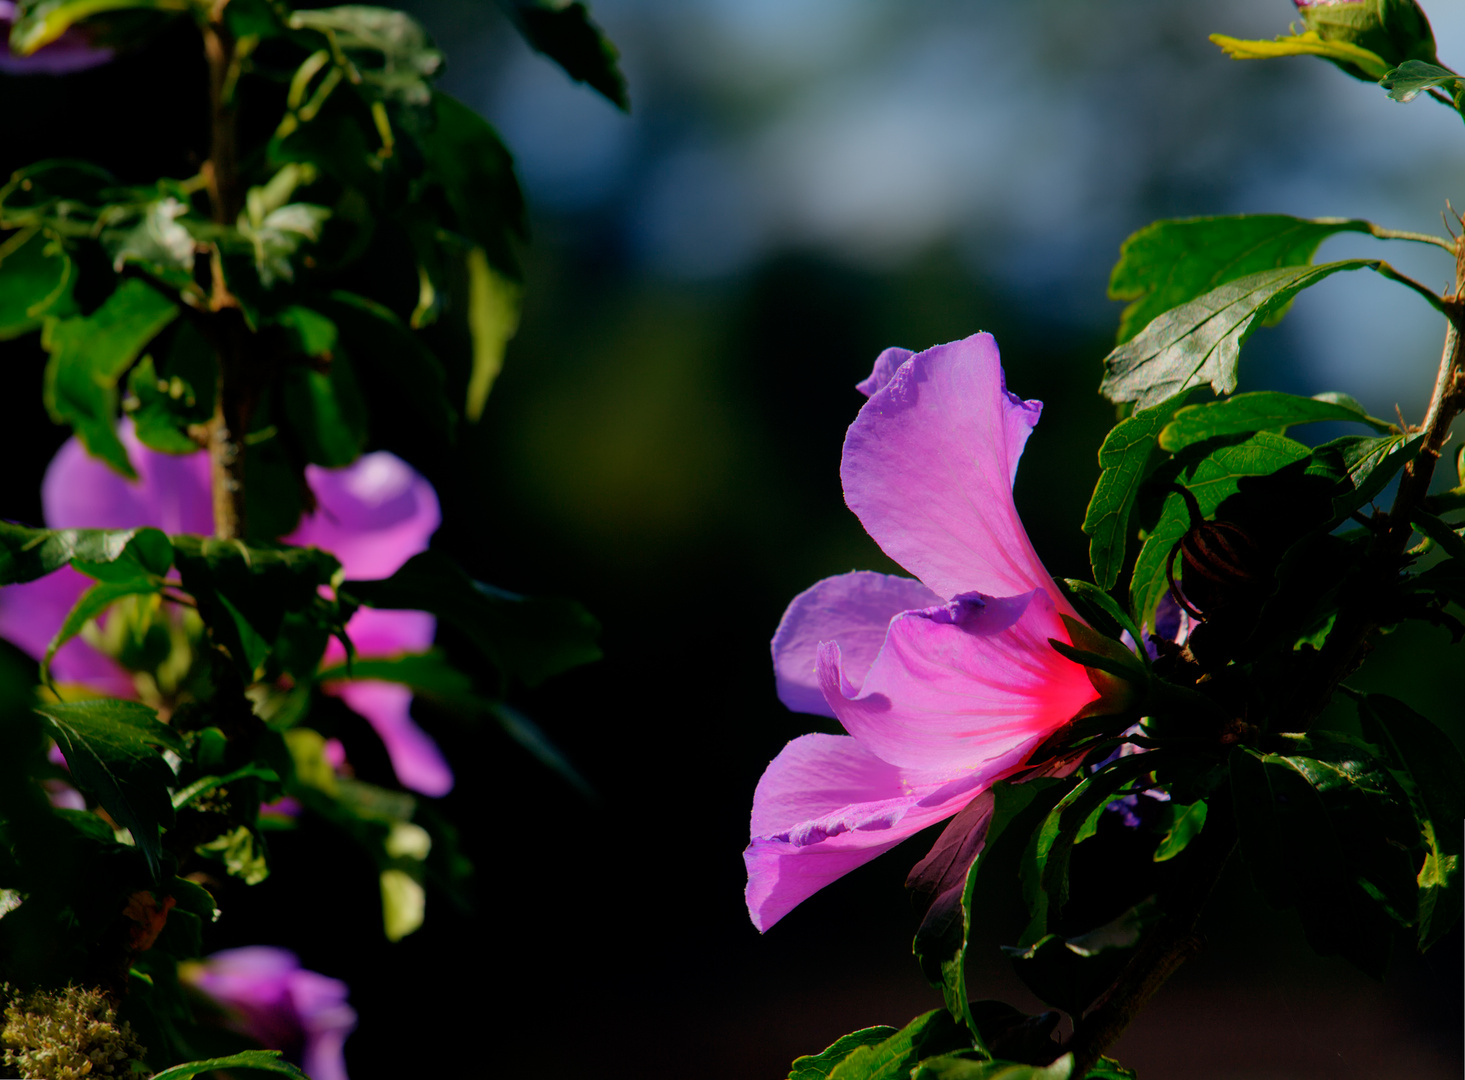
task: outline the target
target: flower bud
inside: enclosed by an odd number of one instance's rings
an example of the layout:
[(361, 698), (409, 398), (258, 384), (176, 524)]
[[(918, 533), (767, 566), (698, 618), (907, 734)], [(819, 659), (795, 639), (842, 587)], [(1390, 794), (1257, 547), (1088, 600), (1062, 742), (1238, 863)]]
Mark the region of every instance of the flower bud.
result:
[[(1416, 0), (1294, 0), (1305, 27), (1324, 40), (1351, 44), (1371, 51), (1392, 68), (1412, 59), (1437, 64), (1435, 41), (1428, 19)], [(1338, 66), (1354, 77), (1373, 82), (1378, 80), (1352, 64), (1335, 60)]]

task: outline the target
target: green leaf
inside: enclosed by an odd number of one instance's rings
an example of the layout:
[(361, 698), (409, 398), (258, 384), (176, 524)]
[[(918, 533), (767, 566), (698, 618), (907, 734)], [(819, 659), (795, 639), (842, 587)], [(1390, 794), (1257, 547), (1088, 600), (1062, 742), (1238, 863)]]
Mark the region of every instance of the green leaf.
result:
[(1338, 272), (1369, 268), (1391, 277), (1393, 270), (1383, 260), (1349, 259), (1316, 266), (1292, 266), (1261, 271), (1230, 281), (1153, 319), (1136, 337), (1115, 349), (1106, 359), (1101, 393), (1113, 402), (1135, 401), (1138, 408), (1150, 407), (1191, 388), (1208, 384), (1220, 396), (1236, 390), (1240, 347), (1257, 327), (1281, 312), (1298, 292)]
[(619, 52), (592, 20), (584, 3), (559, 0), (500, 0), (532, 47), (555, 61), (575, 80), (587, 83), (624, 112), (629, 112), (630, 106), (625, 79), (618, 66)]
[(18, 7), (17, 16), (10, 32), (10, 48), (16, 55), (26, 56), (55, 41), (74, 24), (99, 14), (117, 11), (144, 10), (181, 12), (189, 9), (185, 0), (24, 0)]
[[(143, 558), (143, 552), (155, 552), (155, 541), (145, 540), (142, 547), (130, 547), (137, 538), (157, 530), (136, 529), (122, 530), (59, 530), (35, 529), (0, 521), (0, 585), (23, 583), (35, 580), (78, 559), (86, 572), (97, 578), (102, 574), (98, 566), (126, 558)], [(130, 577), (135, 572), (129, 568), (122, 573)]]
[(1338, 219), (1301, 219), (1285, 215), (1263, 214), (1161, 220), (1134, 233), (1122, 244), (1120, 258), (1111, 275), (1108, 294), (1111, 299), (1131, 301), (1121, 316), (1117, 345), (1130, 340), (1157, 317), (1228, 282), (1263, 270), (1310, 265), (1321, 241), (1341, 232), (1371, 232), (1373, 227), (1367, 221)]
[(1164, 751), (1157, 751), (1120, 757), (1077, 784), (1049, 813), (1034, 831), (1023, 859), (1021, 874), (1024, 898), (1032, 919), (1018, 945), (1025, 947), (1033, 945), (1046, 936), (1068, 898), (1068, 867), (1073, 846), (1080, 838), (1080, 827), (1112, 800), (1135, 779), (1152, 771), (1165, 760)]
[(197, 451), (200, 443), (190, 431), (199, 432), (213, 415), (218, 369), (217, 354), (193, 323), (187, 322), (178, 327), (161, 366), (157, 366), (151, 356), (144, 356), (133, 368), (128, 377), (129, 398), (123, 405), (132, 415), (137, 436), (144, 445), (163, 452), (181, 455)]
[(942, 990), (949, 1013), (966, 1026), (977, 1046), (983, 1046), (978, 1025), (971, 1012), (965, 978), (966, 952), (969, 944), (974, 891), (983, 855), (1036, 795), (1034, 785), (1016, 785), (1000, 782), (975, 799), (955, 817), (926, 858), (911, 871), (905, 887), (927, 907), (912, 946), (926, 979)]
[(289, 1077), (293, 1080), (310, 1080), (297, 1066), (282, 1059), (281, 1052), (276, 1050), (250, 1050), (224, 1057), (190, 1062), (174, 1066), (152, 1075), (151, 1080), (188, 1080), (202, 1074), (224, 1070), (242, 1069), (274, 1073)]
[(1465, 541), (1455, 529), (1438, 517), (1416, 507), (1410, 513), (1410, 521), (1420, 532), (1434, 540), (1446, 554), (1452, 558), (1465, 560)]
[(468, 254), (469, 296), (468, 322), (473, 346), (472, 368), (468, 388), (465, 414), (471, 422), (480, 419), (489, 393), (502, 368), (507, 344), (517, 331), (519, 322), (520, 289), (517, 285), (492, 269), (482, 249), (474, 247)]
[[(336, 603), (319, 595), (320, 589), (333, 583), (340, 564), (331, 554), (314, 549), (179, 535), (171, 538), (184, 588), (193, 596), (215, 642), (227, 649), (246, 681), (255, 681), (270, 661), (297, 679), (313, 676), (330, 633), (339, 631), (345, 616)], [(304, 629), (313, 642), (312, 648), (286, 648)]]
[(1189, 805), (1171, 804), (1171, 822), (1153, 856), (1155, 862), (1167, 861), (1182, 852), (1201, 831), (1206, 820), (1208, 807), (1203, 799)]
[(1333, 500), (1335, 516), (1340, 519), (1373, 501), (1401, 468), (1416, 456), (1423, 443), (1422, 434), (1406, 441), (1402, 434), (1376, 438), (1361, 436), (1346, 436), (1318, 446), (1313, 450), (1313, 460), (1306, 472), (1334, 477), (1339, 485)]
[(964, 1053), (944, 1055), (924, 1061), (911, 1074), (912, 1080), (1068, 1080), (1072, 1073), (1074, 1061), (1072, 1054), (1065, 1054), (1046, 1066), (1002, 1061), (980, 1061)]
[(1099, 451), (1100, 476), (1085, 515), (1082, 531), (1090, 537), (1089, 556), (1096, 584), (1105, 591), (1114, 588), (1123, 566), (1128, 539), (1128, 521), (1138, 490), (1148, 470), (1158, 435), (1170, 418), (1184, 404), (1183, 394), (1150, 408), (1139, 410), (1115, 426), (1106, 437)]
[[(1463, 82), (1458, 75), (1437, 65), (1417, 60), (1408, 60), (1396, 68), (1389, 70), (1379, 81), (1379, 85), (1389, 91), (1388, 97), (1393, 100), (1406, 103), (1413, 100), (1420, 93), (1432, 87), (1441, 87)], [(1453, 86), (1449, 96), (1455, 97)]]
[(828, 1080), (834, 1067), (858, 1049), (882, 1043), (898, 1030), (893, 1027), (881, 1025), (860, 1030), (841, 1037), (819, 1054), (802, 1056), (793, 1061), (787, 1080)]
[(1366, 424), (1382, 432), (1394, 431), (1394, 425), (1368, 416), (1352, 399), (1325, 400), (1320, 398), (1307, 398), (1279, 392), (1264, 391), (1234, 395), (1228, 399), (1181, 408), (1159, 434), (1159, 444), (1162, 449), (1174, 453), (1209, 438), (1267, 430), (1280, 434), (1289, 426), (1322, 421), (1348, 421)]
[(257, 840), (253, 831), (246, 825), (239, 825), (232, 830), (194, 848), (196, 853), (207, 858), (216, 859), (223, 864), (227, 874), (238, 878), (248, 885), (259, 884), (270, 876), (266, 855), (257, 845)]
[(1106, 1057), (1102, 1057), (1099, 1062), (1089, 1071), (1084, 1080), (1137, 1080), (1137, 1074), (1133, 1071), (1126, 1068), (1113, 1059)]
[(1462, 911), (1462, 837), (1460, 823), (1465, 820), (1465, 760), (1453, 740), (1442, 730), (1402, 702), (1384, 695), (1355, 696), (1365, 737), (1383, 749), (1390, 766), (1403, 781), (1423, 837), (1425, 856), (1417, 876), (1419, 891), (1418, 947), (1423, 952), (1453, 928)]
[(404, 407), (411, 408), (427, 431), (439, 432), (448, 440), (452, 439), (458, 418), (445, 393), (446, 377), (440, 360), (424, 345), (419, 337), (390, 310), (375, 302), (351, 293), (338, 291), (332, 293), (328, 300), (318, 305), (339, 330), (340, 338), (363, 377), (372, 376)]
[[(1193, 494), (1203, 516), (1210, 517), (1226, 498), (1236, 493), (1242, 477), (1268, 475), (1310, 455), (1305, 446), (1282, 436), (1261, 432), (1244, 441), (1222, 447), (1182, 468), (1176, 480)], [(1136, 621), (1143, 626), (1152, 626), (1155, 608), (1168, 588), (1166, 565), (1175, 546), (1191, 527), (1189, 513), (1182, 496), (1173, 490), (1165, 498), (1155, 527), (1151, 529), (1137, 558), (1131, 578), (1131, 609)]]
[(72, 295), (76, 278), (75, 266), (59, 239), (46, 231), (33, 227), (18, 231), (0, 245), (0, 340), (7, 340), (40, 328), (47, 315), (65, 315), (74, 310)]
[(172, 824), (173, 810), (167, 790), (176, 778), (159, 751), (164, 749), (182, 753), (186, 749), (180, 736), (157, 718), (156, 711), (140, 703), (111, 699), (67, 703), (47, 702), (36, 705), (66, 759), (77, 787), (97, 801), (120, 826), (129, 830), (155, 878), (160, 872), (160, 828)]
[(420, 139), (429, 182), (440, 189), (451, 212), (444, 224), (483, 249), (489, 263), (512, 282), (523, 277), (514, 245), (528, 238), (528, 225), (523, 198), (510, 155), (492, 126), (466, 105), (439, 91), (432, 95), (434, 125)]
[(1059, 579), (1059, 583), (1065, 590), (1080, 612), (1086, 616), (1090, 624), (1106, 637), (1117, 640), (1123, 632), (1127, 632), (1135, 643), (1134, 648), (1135, 654), (1148, 670), (1150, 666), (1148, 654), (1141, 645), (1141, 631), (1124, 610), (1107, 592), (1095, 585), (1079, 579)]
[(169, 196), (144, 204), (137, 221), (126, 228), (108, 229), (101, 234), (102, 246), (112, 260), (113, 271), (121, 274), (128, 265), (134, 265), (167, 286), (182, 291), (197, 291), (193, 276), (196, 242), (192, 234), (179, 220), (189, 213), (189, 206), (175, 197)]
[(393, 9), (363, 5), (345, 5), (336, 7), (293, 11), (289, 17), (289, 27), (316, 31), (324, 35), (333, 47), (344, 52), (350, 60), (358, 81), (376, 100), (395, 99), (413, 105), (426, 105), (431, 93), (430, 79), (438, 75), (443, 63), (443, 54), (433, 47), (423, 27), (407, 13)]
[(86, 624), (99, 616), (118, 600), (131, 596), (156, 594), (161, 591), (161, 582), (138, 579), (113, 582), (103, 581), (89, 588), (78, 599), (49, 643), (41, 663), (41, 681), (51, 684), (50, 665), (59, 650), (79, 634)]
[(126, 279), (93, 314), (47, 322), (41, 341), (50, 354), (45, 373), (44, 401), (53, 421), (71, 425), (90, 454), (101, 459), (128, 479), (137, 478), (115, 429), (118, 401), (117, 383), (148, 343), (179, 314), (177, 304), (137, 279)]
[(308, 462), (331, 468), (345, 467), (357, 459), (366, 445), (368, 434), (368, 413), (366, 403), (348, 358), (342, 354), (332, 357), (324, 371), (295, 364), (286, 370), (282, 389), (286, 416)]
[(1256, 40), (1243, 40), (1219, 34), (1211, 34), (1209, 39), (1234, 59), (1266, 59), (1290, 56), (1316, 55), (1330, 60), (1357, 77), (1373, 80), (1382, 77), (1389, 67), (1388, 63), (1376, 53), (1359, 45), (1344, 41), (1326, 41), (1316, 31), (1310, 30), (1300, 35), (1278, 36), (1274, 41)]
[(415, 555), (391, 577), (380, 581), (345, 581), (340, 588), (341, 595), (368, 607), (427, 611), (464, 632), (505, 675), (515, 675), (532, 686), (557, 673), (601, 657), (595, 642), (600, 626), (578, 603), (562, 600), (527, 598), (473, 581), (452, 560), (432, 550)]
[(969, 1047), (968, 1037), (945, 1009), (937, 1009), (917, 1017), (904, 1027), (879, 1042), (858, 1046), (837, 1063), (828, 1074), (829, 1080), (909, 1080), (912, 1070), (921, 1059)]

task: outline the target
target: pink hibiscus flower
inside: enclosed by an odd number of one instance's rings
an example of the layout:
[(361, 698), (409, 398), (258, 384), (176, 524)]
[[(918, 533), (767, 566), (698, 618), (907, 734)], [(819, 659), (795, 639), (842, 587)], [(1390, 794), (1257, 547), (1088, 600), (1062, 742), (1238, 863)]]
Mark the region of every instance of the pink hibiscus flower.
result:
[[(385, 578), (425, 547), (441, 521), (438, 499), (428, 481), (395, 455), (377, 451), (340, 470), (307, 466), (306, 479), (319, 504), (285, 540), (330, 551), (340, 560), (348, 578)], [(52, 528), (158, 528), (170, 533), (212, 533), (208, 459), (204, 453), (172, 457), (141, 445), (129, 421), (118, 431), (140, 478), (130, 482), (88, 454), (75, 438), (66, 441), (48, 468), (41, 488), (46, 523)], [(384, 744), (399, 781), (407, 788), (432, 796), (444, 795), (452, 788), (453, 775), (435, 742), (410, 719), (411, 691), (400, 684), (365, 680), (327, 684), (326, 689), (368, 720)], [(0, 635), (39, 659), (72, 606), (92, 581), (68, 566), (34, 582), (0, 589)], [(425, 650), (432, 645), (436, 620), (424, 612), (363, 609), (347, 623), (348, 634), (362, 657), (383, 657)], [(51, 668), (57, 681), (82, 684), (111, 696), (134, 696), (133, 679), (121, 666), (79, 637), (58, 651)], [(333, 640), (324, 660), (327, 666), (344, 661), (344, 649)]]
[(347, 1080), (343, 1050), (345, 1039), (356, 1027), (357, 1015), (347, 1002), (348, 988), (343, 982), (302, 968), (296, 955), (283, 948), (256, 946), (220, 951), (201, 961), (180, 966), (180, 978), (221, 1005), (231, 1028), (258, 1041), (265, 1048), (279, 1050), (301, 1066), (311, 1080)]
[(746, 897), (753, 924), (762, 932), (821, 888), (933, 823), (951, 817), (1002, 778), (1023, 766), (1035, 747), (1099, 696), (1084, 667), (1059, 655), (1048, 640), (1070, 640), (1060, 616), (1077, 617), (1035, 554), (1013, 504), (1012, 483), (1022, 450), (1042, 407), (1007, 393), (996, 342), (986, 333), (919, 353), (887, 349), (859, 389), (869, 397), (845, 438), (841, 475), (847, 503), (882, 549), (920, 580), (859, 571), (822, 580), (793, 600), (775, 634), (771, 648), (780, 699), (792, 709), (837, 718), (848, 735), (807, 734), (790, 742), (761, 776), (753, 802)]

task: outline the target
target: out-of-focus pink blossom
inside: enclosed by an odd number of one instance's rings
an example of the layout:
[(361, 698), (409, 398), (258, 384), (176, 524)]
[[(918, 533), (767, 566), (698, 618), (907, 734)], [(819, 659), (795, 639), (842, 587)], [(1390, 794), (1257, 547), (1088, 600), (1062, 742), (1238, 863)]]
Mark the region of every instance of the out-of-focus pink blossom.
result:
[(1083, 667), (1057, 654), (1048, 640), (1070, 640), (1060, 615), (1075, 617), (1030, 544), (1011, 497), (1017, 463), (1042, 406), (1007, 393), (996, 343), (988, 334), (914, 353), (893, 349), (882, 354), (859, 389), (869, 397), (846, 437), (841, 472), (846, 501), (883, 550), (920, 580), (859, 571), (823, 580), (793, 600), (771, 644), (779, 696), (792, 709), (835, 717), (848, 735), (808, 734), (792, 741), (768, 767), (754, 792), (746, 899), (754, 925), (764, 931), (814, 892), (929, 825), (952, 816), (1025, 763), (1036, 746), (1099, 696)]
[[(377, 451), (340, 470), (306, 467), (306, 480), (319, 504), (284, 541), (329, 550), (339, 558), (348, 578), (387, 577), (425, 547), (441, 521), (437, 497), (428, 481), (395, 455)], [(175, 457), (142, 446), (129, 421), (118, 432), (139, 477), (131, 482), (88, 454), (75, 437), (65, 442), (49, 466), (41, 487), (46, 524), (54, 528), (158, 528), (170, 533), (208, 534), (213, 531), (208, 458), (203, 452)], [(398, 685), (374, 681), (332, 682), (325, 687), (366, 718), (382, 739), (400, 781), (408, 788), (437, 797), (452, 788), (453, 775), (435, 742), (410, 719), (411, 692)], [(68, 566), (48, 576), (0, 591), (0, 635), (39, 659), (74, 603), (92, 581)], [(423, 612), (362, 609), (348, 622), (347, 631), (361, 657), (384, 657), (425, 650), (432, 645), (436, 620)], [(130, 696), (135, 692), (128, 672), (78, 637), (60, 650), (51, 665), (56, 680), (84, 685), (113, 696)], [(344, 649), (333, 641), (324, 661), (328, 666), (344, 660)]]
[(264, 1048), (280, 1050), (315, 1080), (347, 1080), (343, 1050), (345, 1040), (357, 1025), (357, 1015), (347, 1002), (348, 988), (344, 982), (301, 968), (298, 958), (286, 949), (254, 945), (218, 952), (202, 961), (183, 965), (179, 972), (184, 981), (210, 997), (223, 1008), (231, 1028), (258, 1041)]
[[(86, 34), (74, 27), (66, 31), (57, 39), (28, 56), (16, 56), (0, 39), (0, 72), (9, 75), (63, 75), (95, 67), (113, 60), (113, 50), (93, 46)], [(0, 37), (7, 41), (18, 7), (12, 0), (0, 0)]]

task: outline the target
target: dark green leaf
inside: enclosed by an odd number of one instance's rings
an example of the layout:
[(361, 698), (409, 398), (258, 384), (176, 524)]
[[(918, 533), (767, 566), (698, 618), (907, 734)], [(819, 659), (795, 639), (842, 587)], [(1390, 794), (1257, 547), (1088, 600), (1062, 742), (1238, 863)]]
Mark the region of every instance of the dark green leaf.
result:
[(595, 790), (580, 774), (537, 724), (517, 709), (500, 702), (491, 702), (489, 706), (490, 712), (507, 735), (553, 772), (557, 774), (574, 788), (588, 801), (594, 804), (599, 803), (599, 797)]
[(178, 315), (178, 305), (138, 279), (126, 279), (95, 313), (47, 323), (41, 341), (50, 354), (45, 377), (45, 403), (53, 420), (71, 425), (88, 451), (131, 480), (136, 477), (115, 429), (118, 403), (117, 383), (152, 338)]
[(1465, 760), (1450, 736), (1400, 701), (1384, 695), (1374, 694), (1356, 699), (1365, 736), (1384, 749), (1390, 765), (1405, 782), (1424, 841), (1425, 855), (1417, 877), (1419, 889), (1419, 920), (1418, 943), (1421, 951), (1430, 947), (1454, 926), (1462, 911), (1462, 845), (1461, 822), (1465, 820)]
[(1069, 940), (1055, 934), (1048, 934), (1026, 948), (1003, 947), (1017, 974), (1040, 1000), (1057, 1007), (1076, 1020), (1110, 986), (1131, 957), (1132, 951), (1144, 934), (1161, 916), (1160, 909), (1154, 899), (1147, 899), (1104, 925)]
[(1105, 591), (1114, 587), (1122, 570), (1128, 539), (1128, 520), (1138, 491), (1154, 452), (1157, 437), (1175, 411), (1183, 405), (1184, 394), (1152, 407), (1140, 410), (1118, 424), (1107, 435), (1099, 451), (1101, 473), (1085, 515), (1082, 531), (1090, 537), (1089, 556), (1096, 584)]
[(1436, 516), (1416, 507), (1410, 514), (1411, 523), (1422, 533), (1435, 541), (1446, 554), (1452, 558), (1465, 560), (1465, 541), (1453, 527)]
[(1322, 421), (1349, 421), (1367, 424), (1380, 431), (1389, 432), (1394, 426), (1370, 417), (1350, 399), (1332, 401), (1269, 391), (1239, 394), (1228, 399), (1182, 408), (1158, 435), (1161, 449), (1174, 453), (1212, 437), (1268, 430), (1280, 434), (1289, 426)]
[[(35, 580), (75, 560), (82, 562), (84, 571), (95, 577), (103, 575), (99, 565), (137, 557), (139, 566), (150, 565), (156, 550), (156, 540), (144, 540), (140, 547), (130, 547), (137, 538), (157, 530), (134, 529), (124, 530), (59, 530), (35, 529), (0, 521), (0, 585), (22, 583)], [(131, 566), (120, 572), (125, 576), (133, 576), (137, 571)]]
[(880, 1044), (898, 1031), (891, 1026), (876, 1026), (857, 1031), (841, 1037), (827, 1049), (816, 1055), (808, 1055), (797, 1058), (792, 1064), (787, 1080), (828, 1080), (834, 1067), (859, 1048)]
[(592, 20), (584, 3), (559, 0), (500, 0), (533, 48), (554, 60), (575, 80), (587, 83), (623, 111), (630, 111), (625, 79), (618, 66), (619, 52)]
[(120, 581), (102, 581), (91, 587), (79, 597), (48, 645), (41, 664), (41, 680), (50, 684), (50, 665), (57, 652), (77, 635), (87, 623), (98, 617), (118, 600), (131, 596), (156, 594), (161, 591), (161, 582), (138, 579)]
[(483, 249), (490, 263), (510, 280), (519, 281), (522, 275), (515, 244), (527, 238), (527, 220), (523, 198), (513, 167), (512, 158), (492, 126), (469, 107), (438, 91), (431, 96), (435, 123), (421, 141), (430, 181), (439, 187), (452, 213), (444, 224)]
[(1335, 516), (1340, 519), (1373, 501), (1402, 467), (1416, 456), (1423, 442), (1422, 434), (1406, 441), (1402, 434), (1377, 438), (1361, 436), (1346, 436), (1318, 446), (1313, 450), (1313, 461), (1306, 470), (1310, 474), (1325, 475), (1335, 478), (1339, 488), (1333, 499)]
[(75, 266), (58, 238), (42, 230), (31, 228), (16, 232), (0, 246), (0, 340), (7, 340), (40, 328), (46, 315), (69, 315), (74, 308), (72, 297), (76, 274)]
[(184, 322), (177, 330), (161, 365), (156, 367), (152, 356), (145, 356), (133, 368), (128, 377), (129, 400), (123, 403), (133, 417), (136, 434), (143, 444), (165, 453), (182, 454), (195, 452), (200, 446), (196, 435), (211, 418), (214, 410), (218, 366), (216, 353), (192, 322)]
[(1298, 292), (1335, 273), (1366, 268), (1381, 272), (1391, 271), (1382, 260), (1349, 259), (1316, 266), (1293, 266), (1261, 271), (1238, 278), (1155, 318), (1137, 337), (1115, 349), (1105, 360), (1106, 373), (1100, 391), (1113, 402), (1134, 401), (1139, 408), (1150, 407), (1186, 390), (1208, 384), (1220, 396), (1236, 390), (1240, 347), (1257, 327), (1284, 308)]
[(472, 581), (454, 562), (435, 551), (416, 554), (390, 578), (378, 581), (346, 581), (339, 590), (344, 597), (373, 608), (425, 610), (463, 631), (505, 675), (515, 675), (531, 686), (554, 674), (599, 658), (597, 622), (577, 603), (562, 600), (527, 598)]
[(1454, 97), (1458, 87), (1452, 85), (1462, 81), (1458, 75), (1437, 65), (1419, 60), (1409, 60), (1386, 73), (1378, 85), (1389, 91), (1388, 98), (1401, 102), (1410, 102), (1420, 93), (1432, 87), (1448, 87), (1450, 96)]
[(120, 826), (128, 828), (155, 877), (160, 871), (160, 828), (172, 824), (173, 808), (167, 791), (175, 776), (158, 751), (166, 749), (181, 753), (186, 747), (177, 733), (157, 720), (156, 712), (141, 703), (111, 699), (78, 702), (38, 704), (35, 710), (45, 717), (79, 788), (97, 801)]
[(1088, 1073), (1083, 1080), (1137, 1080), (1137, 1074), (1133, 1071), (1126, 1068), (1113, 1059), (1104, 1056)]
[[(1193, 494), (1203, 516), (1209, 517), (1226, 498), (1237, 493), (1241, 477), (1268, 475), (1309, 455), (1308, 448), (1283, 436), (1261, 432), (1244, 441), (1222, 447), (1182, 468), (1176, 480)], [(1172, 491), (1165, 498), (1155, 527), (1151, 529), (1137, 558), (1131, 578), (1131, 609), (1136, 621), (1143, 626), (1152, 626), (1156, 605), (1167, 590), (1166, 566), (1174, 547), (1191, 527), (1189, 513), (1181, 494)]]
[(348, 358), (343, 354), (333, 358), (324, 371), (297, 365), (288, 368), (283, 383), (285, 412), (308, 462), (331, 468), (345, 467), (355, 461), (365, 447), (368, 435), (367, 407)]
[(1322, 240), (1344, 231), (1369, 233), (1370, 223), (1359, 220), (1329, 219), (1306, 220), (1284, 215), (1263, 214), (1164, 220), (1153, 223), (1130, 236), (1122, 245), (1120, 259), (1110, 276), (1109, 298), (1131, 301), (1122, 314), (1117, 343), (1127, 342), (1159, 316), (1230, 281), (1265, 270), (1310, 264)]
[(347, 292), (335, 292), (321, 307), (339, 330), (341, 339), (365, 378), (371, 374), (404, 406), (410, 408), (429, 431), (439, 432), (448, 440), (453, 437), (457, 416), (446, 396), (444, 371), (441, 362), (422, 342), (417, 335), (388, 309), (368, 299)]
[(281, 1052), (276, 1050), (250, 1050), (224, 1057), (191, 1062), (174, 1066), (152, 1075), (151, 1080), (188, 1080), (201, 1074), (225, 1070), (248, 1070), (275, 1073), (289, 1077), (293, 1080), (310, 1080), (297, 1066), (282, 1059)]
[(1091, 583), (1077, 579), (1059, 579), (1059, 583), (1076, 607), (1089, 623), (1106, 637), (1116, 640), (1126, 631), (1135, 643), (1136, 656), (1149, 668), (1149, 658), (1140, 645), (1141, 637), (1140, 630), (1127, 613), (1106, 591)]

